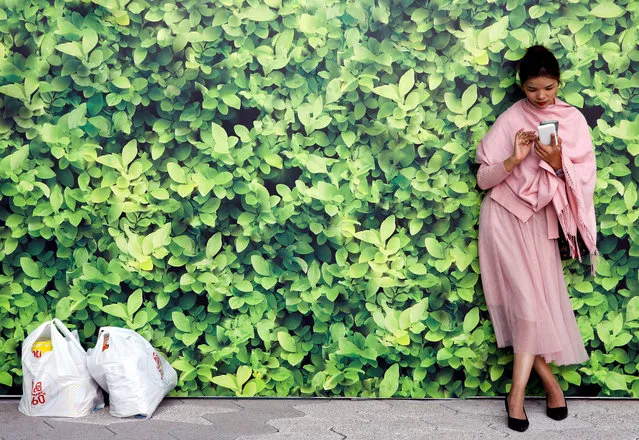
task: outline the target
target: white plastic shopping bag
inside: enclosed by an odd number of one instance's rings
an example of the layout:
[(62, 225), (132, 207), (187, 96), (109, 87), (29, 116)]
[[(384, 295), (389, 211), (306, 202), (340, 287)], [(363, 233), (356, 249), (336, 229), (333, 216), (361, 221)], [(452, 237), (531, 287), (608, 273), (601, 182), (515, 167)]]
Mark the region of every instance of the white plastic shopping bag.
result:
[(70, 417), (81, 417), (89, 414), (95, 409), (104, 408), (104, 402), (102, 392), (87, 370), (87, 354), (78, 341), (77, 333), (73, 334), (60, 320), (56, 319), (42, 324), (27, 336), (22, 347), (23, 393), (19, 405), (20, 412), (29, 416)]
[(111, 415), (118, 417), (143, 416), (150, 417), (161, 402), (166, 394), (177, 385), (177, 375), (174, 369), (162, 355), (143, 337), (133, 330), (115, 327), (102, 327), (99, 332), (96, 346), (88, 351), (88, 368), (94, 378), (109, 395)]

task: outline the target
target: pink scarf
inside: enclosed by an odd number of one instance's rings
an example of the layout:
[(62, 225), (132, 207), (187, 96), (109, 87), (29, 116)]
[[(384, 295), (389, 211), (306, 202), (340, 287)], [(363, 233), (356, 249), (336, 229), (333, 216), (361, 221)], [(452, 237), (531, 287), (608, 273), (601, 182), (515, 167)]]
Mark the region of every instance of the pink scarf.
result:
[(591, 256), (591, 265), (594, 273), (595, 260), (598, 255), (596, 244), (596, 225), (593, 198), (596, 180), (596, 165), (593, 145), (586, 120), (577, 109), (558, 99), (553, 104), (541, 109), (536, 108), (526, 99), (522, 99), (512, 106), (498, 118), (489, 131), (482, 139), (477, 148), (476, 161), (481, 164), (491, 165), (506, 160), (513, 152), (515, 133), (521, 128), (534, 132), (541, 121), (559, 120), (558, 134), (562, 141), (562, 165), (565, 175), (565, 183), (555, 175), (552, 167), (540, 158), (533, 149), (523, 162), (517, 165), (502, 183), (509, 187), (523, 204), (536, 212), (544, 208), (551, 202), (554, 207), (561, 226), (569, 244), (572, 258), (581, 258), (577, 244), (577, 232), (579, 232)]

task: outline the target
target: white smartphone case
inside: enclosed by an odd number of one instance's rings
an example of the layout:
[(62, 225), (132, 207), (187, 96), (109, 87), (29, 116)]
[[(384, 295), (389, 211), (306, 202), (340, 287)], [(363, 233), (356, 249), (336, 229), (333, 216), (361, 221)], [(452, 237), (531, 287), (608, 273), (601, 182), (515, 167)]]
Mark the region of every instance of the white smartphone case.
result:
[(551, 134), (555, 134), (556, 137), (555, 127), (554, 124), (546, 124), (538, 126), (538, 132), (539, 138), (542, 144), (547, 145), (551, 145)]

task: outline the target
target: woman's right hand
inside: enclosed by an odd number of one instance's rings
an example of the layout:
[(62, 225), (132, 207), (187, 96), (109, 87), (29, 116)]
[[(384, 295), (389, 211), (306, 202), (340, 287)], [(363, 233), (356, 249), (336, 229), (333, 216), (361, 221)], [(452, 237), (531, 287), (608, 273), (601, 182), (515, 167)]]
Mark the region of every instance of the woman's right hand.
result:
[(526, 131), (522, 128), (518, 130), (515, 136), (514, 149), (512, 156), (517, 165), (525, 159), (532, 149), (532, 147), (536, 138), (536, 133), (533, 131)]
[(504, 163), (505, 170), (509, 172), (517, 165), (525, 159), (532, 149), (533, 144), (536, 138), (536, 133), (533, 131), (526, 131), (522, 128), (516, 132), (513, 150), (513, 154)]

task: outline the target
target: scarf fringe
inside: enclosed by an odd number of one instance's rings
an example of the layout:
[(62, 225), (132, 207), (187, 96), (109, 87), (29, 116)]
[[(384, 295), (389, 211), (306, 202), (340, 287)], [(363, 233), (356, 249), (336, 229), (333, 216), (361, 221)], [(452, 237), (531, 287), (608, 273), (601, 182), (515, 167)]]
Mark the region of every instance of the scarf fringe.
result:
[(578, 244), (578, 234), (580, 234), (589, 252), (591, 272), (592, 277), (596, 275), (596, 268), (599, 258), (599, 253), (591, 234), (584, 222), (579, 221), (579, 228), (575, 223), (574, 216), (567, 205), (558, 215), (558, 219), (565, 237), (569, 246), (571, 258), (576, 258), (581, 262), (583, 261)]
[(558, 216), (562, 229), (566, 225), (569, 229), (564, 229), (565, 236), (569, 245), (571, 256), (578, 258), (581, 263), (582, 260), (577, 242), (577, 234), (580, 234), (589, 252), (590, 258), (591, 273), (594, 278), (599, 258), (599, 253), (597, 248), (595, 239), (592, 235), (590, 230), (584, 222), (584, 209), (583, 202), (579, 189), (573, 180), (571, 170), (564, 169), (564, 175), (570, 189), (575, 195), (575, 199), (577, 202), (577, 220), (579, 224), (576, 226), (574, 217), (568, 206), (564, 207)]

